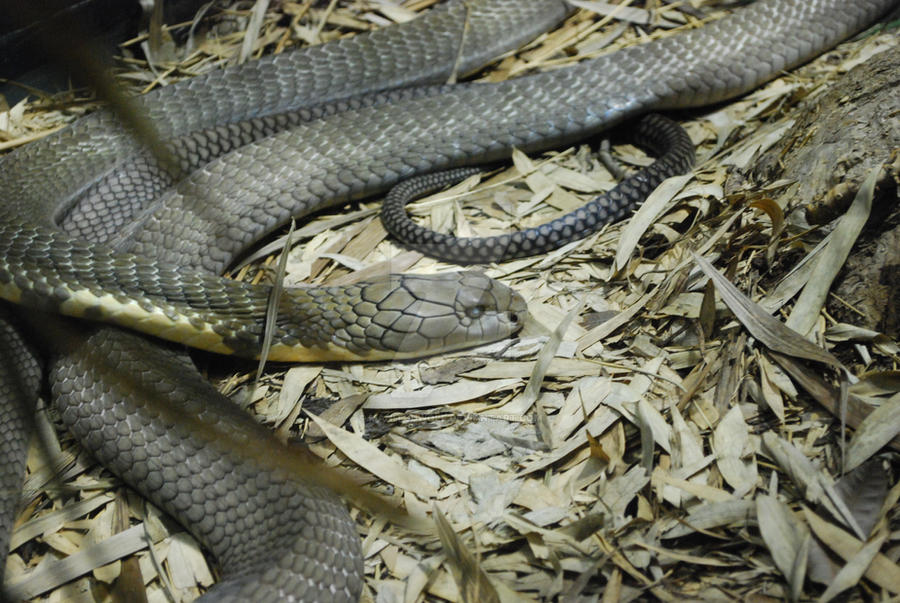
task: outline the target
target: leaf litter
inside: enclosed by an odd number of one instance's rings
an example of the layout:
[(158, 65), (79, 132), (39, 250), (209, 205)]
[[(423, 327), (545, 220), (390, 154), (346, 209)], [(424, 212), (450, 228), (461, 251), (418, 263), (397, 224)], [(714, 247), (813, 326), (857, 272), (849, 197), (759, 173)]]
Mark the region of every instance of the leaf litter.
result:
[[(866, 192), (829, 235), (799, 227), (767, 194), (778, 182), (725, 199), (722, 183), (785, 135), (804, 96), (820, 94), (843, 71), (898, 42), (888, 34), (860, 39), (727, 105), (695, 112), (681, 119), (698, 148), (698, 166), (690, 175), (669, 180), (634, 217), (545, 256), (484, 267), (485, 272), (510, 284), (528, 299), (531, 318), (518, 340), (412, 362), (272, 368), (254, 385), (251, 366), (219, 379), (221, 388), (289, 439), (306, 433), (309, 450), (408, 513), (408, 523), (351, 506), (363, 541), (366, 569), (364, 600), (584, 600), (820, 598), (882, 599), (900, 594), (895, 504), (900, 494), (886, 446), (898, 450), (897, 380), (884, 377), (897, 368), (897, 342), (882, 334), (831, 321), (822, 307), (832, 277), (822, 279), (816, 262), (839, 269), (866, 218)], [(99, 601), (127, 585), (153, 601), (190, 600), (212, 583), (214, 571), (191, 535), (96, 465), (63, 432), (60, 443), (31, 451), (26, 492), (6, 571), (7, 581), (34, 600)], [(247, 56), (333, 39), (411, 17), (435, 2), (422, 0), (401, 5), (380, 1), (245, 3), (206, 14), (213, 24), (184, 24), (158, 32), (166, 47), (151, 69), (130, 50), (148, 39), (137, 38), (123, 49), (119, 81), (137, 91), (200, 73)], [(541, 223), (611, 187), (616, 180), (585, 144), (540, 155), (516, 153), (508, 168), (411, 205), (411, 213), (425, 225), (472, 237)], [(536, 68), (554, 68), (648, 38), (674, 34), (727, 10), (727, 3), (584, 3), (566, 23), (484, 72), (485, 79), (500, 79)], [(347, 282), (392, 269), (427, 273), (457, 269), (397, 246), (373, 217), (379, 200), (366, 200), (299, 224), (286, 263), (286, 285)], [(89, 97), (76, 93), (2, 109), (0, 123), (2, 148), (24, 145), (97, 106)], [(804, 249), (803, 268), (784, 273), (775, 287), (761, 287), (759, 267), (781, 252)], [(274, 256), (237, 271), (238, 279), (269, 280), (279, 251)], [(627, 144), (613, 151), (623, 165), (643, 165), (647, 159)], [(54, 442), (53, 417), (41, 414), (42, 434)], [(221, 374), (235, 365), (211, 360), (210, 372)], [(192, 30), (188, 43), (169, 34)]]

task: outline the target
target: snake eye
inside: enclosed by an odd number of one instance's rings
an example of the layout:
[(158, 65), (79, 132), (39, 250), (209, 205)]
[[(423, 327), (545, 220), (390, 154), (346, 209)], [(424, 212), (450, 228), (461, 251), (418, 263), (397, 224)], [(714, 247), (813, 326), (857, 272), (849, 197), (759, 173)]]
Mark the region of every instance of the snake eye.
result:
[(476, 305), (471, 307), (467, 308), (466, 315), (470, 318), (476, 319), (481, 317), (485, 311), (485, 305)]

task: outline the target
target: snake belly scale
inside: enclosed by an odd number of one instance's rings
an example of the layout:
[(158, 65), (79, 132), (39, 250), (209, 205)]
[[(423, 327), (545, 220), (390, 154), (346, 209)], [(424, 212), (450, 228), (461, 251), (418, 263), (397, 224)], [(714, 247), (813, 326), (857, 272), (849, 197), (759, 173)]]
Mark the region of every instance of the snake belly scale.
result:
[[(206, 275), (222, 271), (248, 246), (289, 220), (328, 205), (381, 192), (410, 176), (505, 158), (514, 147), (535, 151), (583, 138), (643, 111), (703, 105), (739, 95), (854, 34), (895, 4), (895, 0), (763, 0), (711, 25), (579, 64), (498, 84), (465, 84), (359, 106), (255, 140), (209, 163), (141, 210), (128, 235), (109, 247), (86, 245), (53, 230), (68, 216), (77, 223), (76, 234), (91, 237), (89, 221), (74, 218), (104, 209), (101, 202), (79, 208), (79, 196), (107, 178), (128, 178), (129, 164), (120, 160), (142, 152), (108, 113), (91, 115), (62, 132), (7, 157), (0, 166), (0, 227), (11, 240), (0, 264), (0, 293), (8, 299), (93, 318), (112, 319), (107, 300), (188, 322), (203, 322), (207, 306), (224, 309), (208, 292), (230, 287)], [(64, 422), (88, 450), (123, 479), (186, 524), (221, 561), (224, 581), (209, 594), (219, 600), (356, 599), (362, 584), (355, 525), (333, 493), (278, 473), (259, 475), (202, 435), (158, 416), (128, 396), (137, 389), (160, 396), (240, 437), (268, 437), (197, 376), (186, 374), (178, 355), (118, 330), (101, 329), (50, 362), (52, 388)], [(379, 33), (313, 51), (302, 59), (269, 59), (171, 86), (141, 100), (164, 138), (294, 110), (298, 90), (311, 90), (310, 105), (399, 85), (439, 82), (455, 66), (462, 22), (473, 26), (465, 44), (487, 48), (461, 61), (466, 72), (504, 44), (515, 46), (512, 34), (530, 36), (560, 20), (568, 11), (561, 1), (485, 0), (449, 3), (403, 33)], [(520, 297), (477, 276), (465, 276), (479, 283), (454, 313), (434, 306), (430, 282), (402, 300), (421, 302), (411, 317), (390, 316), (424, 338), (426, 331), (451, 348), (512, 333), (524, 308)], [(314, 302), (298, 322), (343, 320), (324, 344), (320, 335), (302, 335), (289, 324), (281, 325), (287, 348), (295, 340), (328, 356), (329, 345), (350, 350), (345, 357), (378, 357), (372, 348), (383, 344), (382, 353), (416, 355), (423, 342), (385, 339), (377, 322), (351, 327), (351, 315), (365, 314), (405, 282), (379, 281), (371, 299), (352, 291), (349, 304), (324, 311)], [(232, 352), (253, 355), (260, 327), (246, 335), (230, 335), (229, 327), (248, 319), (227, 315), (203, 328)], [(6, 347), (23, 357), (17, 386), (2, 385), (0, 400), (34, 398), (35, 366), (20, 339), (12, 335)], [(329, 89), (332, 63), (347, 67), (349, 84), (335, 92)], [(15, 428), (18, 417), (0, 405), (0, 436)], [(442, 317), (451, 315), (470, 330), (455, 341)], [(518, 18), (520, 26), (476, 27), (483, 20)], [(317, 55), (323, 64), (298, 79), (293, 68), (312, 63)], [(190, 194), (198, 189), (210, 193), (198, 204)], [(363, 77), (375, 73), (385, 82), (371, 84)], [(140, 328), (141, 317), (121, 322)], [(80, 290), (85, 304), (70, 301)], [(427, 57), (418, 65), (405, 56)]]

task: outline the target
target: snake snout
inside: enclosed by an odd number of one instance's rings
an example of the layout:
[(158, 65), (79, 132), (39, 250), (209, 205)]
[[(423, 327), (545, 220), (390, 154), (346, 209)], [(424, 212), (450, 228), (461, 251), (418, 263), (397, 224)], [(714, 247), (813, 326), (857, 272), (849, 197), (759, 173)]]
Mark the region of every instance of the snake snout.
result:
[(458, 349), (500, 340), (512, 336), (522, 328), (527, 314), (526, 304), (522, 296), (509, 287), (479, 272), (467, 271), (443, 275), (445, 281), (442, 285), (448, 288), (446, 295), (452, 295), (454, 315), (459, 325), (448, 333), (441, 345), (442, 350)]

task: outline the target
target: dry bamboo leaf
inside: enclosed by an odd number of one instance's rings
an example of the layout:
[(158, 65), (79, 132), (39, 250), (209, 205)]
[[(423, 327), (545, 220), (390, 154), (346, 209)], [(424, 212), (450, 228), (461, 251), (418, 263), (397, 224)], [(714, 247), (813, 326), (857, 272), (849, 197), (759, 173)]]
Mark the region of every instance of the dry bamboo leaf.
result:
[(805, 524), (799, 522), (792, 511), (774, 496), (761, 495), (756, 498), (756, 509), (760, 532), (778, 568), (788, 581), (792, 595), (792, 599), (796, 600), (802, 590), (803, 583), (806, 573), (806, 544), (809, 534)]
[(763, 436), (763, 442), (770, 455), (791, 478), (795, 483), (803, 488), (805, 499), (810, 502), (824, 505), (832, 515), (839, 518), (861, 538), (865, 534), (841, 495), (836, 491), (834, 481), (806, 457), (803, 452), (791, 443), (783, 440), (771, 432), (765, 432)]
[[(839, 480), (835, 487), (841, 497), (845, 501), (865, 534), (869, 534), (880, 519), (884, 505), (892, 507), (895, 499), (887, 500), (887, 477), (879, 462), (871, 461), (850, 472)], [(809, 554), (809, 576), (811, 580), (825, 584), (831, 584), (841, 569), (815, 539), (811, 544)], [(895, 488), (892, 493), (896, 496), (900, 489)]]
[[(663, 307), (658, 310), (658, 314), (703, 320), (703, 315), (704, 311), (708, 312), (707, 318), (713, 319), (715, 311), (714, 297), (715, 289), (711, 282), (708, 281), (708, 287), (705, 289), (710, 291), (710, 296), (705, 293), (691, 292), (681, 293)], [(711, 305), (705, 308), (706, 303)]]
[(727, 567), (736, 564), (723, 561), (724, 560), (707, 557), (703, 557), (680, 552), (676, 550), (667, 549), (642, 542), (637, 542), (635, 545), (657, 553), (662, 556), (696, 565), (703, 565), (715, 567)]
[(522, 486), (522, 480), (518, 479), (501, 480), (495, 471), (471, 475), (469, 482), (469, 491), (476, 506), (473, 516), (474, 521), (488, 525), (503, 516), (508, 507), (517, 496)]
[[(638, 400), (635, 417), (642, 429), (646, 425), (652, 438), (652, 442), (658, 445), (667, 452), (671, 452), (671, 445), (672, 435), (671, 428), (660, 412), (649, 403), (646, 399), (642, 397)], [(649, 473), (650, 468), (645, 466)]]
[(759, 209), (767, 214), (772, 223), (772, 238), (776, 237), (780, 233), (784, 226), (784, 213), (780, 206), (767, 196), (763, 198), (757, 199), (748, 204), (748, 207)]
[(886, 532), (866, 543), (848, 562), (838, 573), (817, 601), (821, 603), (826, 603), (842, 592), (857, 585), (872, 563), (887, 539)]
[(685, 184), (693, 178), (692, 173), (668, 178), (664, 181), (652, 192), (628, 221), (622, 230), (616, 253), (615, 269), (618, 273), (625, 267), (631, 258), (641, 238), (648, 228), (652, 225), (674, 196), (684, 188)]
[(644, 308), (653, 297), (653, 293), (648, 293), (643, 296), (636, 302), (632, 304), (625, 310), (598, 326), (592, 329), (587, 333), (578, 339), (578, 345), (577, 352), (591, 354), (590, 348), (610, 335), (623, 325), (632, 320), (637, 313)]
[(785, 419), (784, 402), (778, 389), (773, 382), (775, 379), (772, 375), (774, 368), (770, 362), (762, 354), (758, 354), (757, 359), (760, 369), (760, 389), (766, 405), (778, 419), (783, 424)]
[(425, 499), (434, 497), (437, 493), (436, 488), (373, 445), (359, 436), (346, 431), (329, 423), (310, 413), (306, 413), (316, 423), (330, 441), (344, 454), (362, 468), (395, 486), (413, 493)]
[[(471, 378), (488, 379), (515, 378), (519, 380), (528, 377), (533, 373), (535, 362), (531, 361), (517, 362), (513, 360), (501, 363), (491, 363), (484, 367), (467, 372), (462, 376)], [(600, 370), (602, 365), (595, 360), (554, 357), (546, 369), (546, 376), (579, 378), (589, 375), (596, 375)]]
[(845, 464), (845, 470), (851, 470), (859, 466), (900, 434), (900, 394), (897, 394), (878, 407), (867, 416), (857, 428), (848, 446)]
[[(864, 543), (857, 539), (853, 535), (826, 521), (808, 509), (804, 509), (804, 515), (815, 536), (834, 552), (846, 561), (853, 559), (864, 548)], [(900, 567), (885, 556), (877, 552), (865, 572), (865, 577), (881, 587), (895, 594), (900, 594)]]
[(836, 227), (829, 236), (829, 241), (816, 261), (816, 265), (813, 271), (814, 277), (807, 282), (785, 324), (790, 328), (803, 335), (808, 334), (817, 321), (831, 285), (847, 258), (871, 212), (874, 188), (881, 170), (880, 166), (871, 170), (862, 184), (848, 211), (840, 218)]
[(648, 10), (624, 6), (617, 4), (613, 4), (596, 0), (571, 0), (570, 4), (577, 7), (596, 12), (605, 16), (612, 16), (617, 19), (640, 25), (648, 25), (652, 16)]
[[(706, 457), (703, 451), (703, 442), (698, 433), (692, 429), (685, 420), (677, 406), (672, 405), (669, 409), (672, 425), (672, 447), (671, 451), (673, 466), (676, 470), (691, 468), (692, 471), (703, 462)], [(702, 481), (704, 476), (696, 476)]]
[(251, 11), (250, 19), (245, 32), (243, 41), (238, 60), (238, 63), (243, 63), (255, 52), (257, 43), (265, 14), (269, 4), (269, 0), (256, 0)]
[(500, 603), (500, 598), (489, 578), (475, 557), (461, 540), (435, 503), (432, 508), (433, 514), (437, 529), (447, 561), (458, 586), (461, 597), (464, 602), (478, 603), (483, 601), (487, 603)]
[(865, 535), (870, 535), (881, 517), (882, 509), (888, 495), (888, 476), (881, 462), (873, 460), (849, 472), (839, 479), (834, 488), (845, 502)]
[(739, 407), (735, 406), (730, 409), (715, 428), (712, 443), (719, 470), (726, 481), (735, 491), (736, 495), (741, 496), (749, 492), (755, 487), (758, 477), (755, 455), (749, 454), (750, 440), (749, 428), (744, 419)]
[(707, 338), (711, 337), (715, 323), (716, 310), (715, 305), (715, 287), (710, 279), (704, 288), (703, 294), (698, 317), (703, 336)]
[(565, 440), (594, 413), (595, 409), (602, 403), (609, 394), (612, 388), (611, 381), (608, 377), (598, 377), (591, 376), (581, 378), (575, 383), (566, 399), (564, 404), (552, 421), (553, 436), (559, 440)]
[(402, 23), (411, 20), (417, 16), (417, 13), (394, 3), (383, 0), (376, 0), (377, 10), (380, 12), (393, 22)]
[(387, 393), (369, 395), (362, 408), (369, 410), (408, 409), (441, 406), (479, 399), (491, 394), (520, 384), (520, 379), (516, 378), (502, 379), (495, 378), (488, 381), (480, 382), (468, 380), (441, 387), (424, 387), (416, 391), (404, 392), (395, 390)]
[(606, 586), (601, 603), (615, 603), (622, 600), (622, 573), (617, 567), (612, 571), (612, 575), (609, 579)]
[(707, 151), (710, 157), (716, 156), (723, 147), (729, 138), (735, 130), (744, 125), (744, 119), (736, 117), (735, 105), (731, 105), (720, 110), (707, 115), (706, 120), (708, 128), (712, 129), (716, 136), (716, 142), (713, 148)]
[(601, 513), (608, 513), (616, 525), (626, 522), (627, 508), (649, 482), (650, 477), (643, 467), (634, 466), (623, 475), (614, 478), (607, 482), (606, 488), (600, 495), (600, 499), (594, 510)]
[(442, 455), (406, 439), (393, 434), (387, 434), (385, 438), (385, 443), (395, 450), (416, 459), (420, 463), (451, 476), (458, 482), (466, 483), (475, 474), (488, 472), (490, 469), (489, 465), (471, 461), (461, 464), (458, 459), (453, 457)]
[(662, 538), (667, 539), (683, 537), (694, 533), (699, 530), (706, 530), (733, 525), (744, 526), (754, 521), (756, 517), (756, 504), (751, 500), (728, 500), (705, 503), (691, 509), (687, 517), (682, 520), (680, 524), (673, 527), (663, 533)]
[(195, 589), (199, 585), (209, 587), (214, 581), (199, 545), (192, 537), (185, 533), (179, 533), (172, 536), (169, 540), (169, 548), (167, 554), (167, 565), (173, 585), (179, 589)]
[(511, 160), (515, 167), (521, 175), (525, 176), (535, 172), (536, 166), (529, 156), (517, 148), (514, 148), (511, 154)]
[[(842, 404), (840, 392), (835, 392), (832, 387), (823, 380), (817, 371), (813, 371), (804, 365), (787, 356), (775, 353), (772, 355), (780, 365), (817, 401), (833, 415), (837, 417), (846, 418), (846, 424), (851, 427), (858, 427), (866, 417), (871, 413), (872, 407), (853, 395), (846, 396), (846, 401)], [(900, 435), (890, 442), (890, 446), (895, 450), (900, 451)]]
[(321, 373), (322, 366), (306, 365), (308, 366), (296, 366), (289, 368), (285, 375), (277, 401), (276, 409), (268, 409), (275, 415), (275, 422), (279, 424), (290, 415), (299, 401), (305, 388)]
[(672, 502), (673, 500), (682, 501), (681, 496), (676, 496), (668, 491), (677, 491), (686, 493), (693, 497), (709, 501), (718, 502), (729, 501), (734, 500), (734, 496), (726, 491), (703, 483), (685, 480), (674, 476), (657, 466), (654, 469), (652, 477), (655, 482), (662, 483), (665, 487), (663, 491), (664, 498)]
[(104, 565), (147, 547), (143, 525), (135, 525), (127, 530), (120, 532), (98, 544), (90, 545), (62, 559), (43, 563), (38, 568), (22, 577), (11, 580), (4, 587), (8, 595), (14, 600), (27, 600), (46, 592), (89, 572), (95, 568)]
[(581, 312), (585, 302), (579, 302), (556, 327), (547, 343), (540, 351), (534, 365), (526, 387), (522, 395), (503, 406), (498, 412), (524, 415), (531, 407), (538, 398), (544, 381), (565, 334), (574, 320)]
[(762, 127), (758, 129), (757, 133), (738, 145), (720, 158), (720, 165), (731, 165), (744, 170), (756, 158), (782, 139), (793, 123), (789, 121), (782, 121), (767, 127)]
[(900, 390), (900, 371), (893, 370), (887, 371), (879, 371), (868, 372), (860, 376), (858, 381), (849, 387), (849, 392), (858, 395), (871, 397), (897, 394)]
[(527, 475), (547, 468), (588, 444), (586, 433), (597, 434), (604, 432), (620, 418), (613, 411), (608, 411), (592, 418), (585, 427), (583, 431), (577, 432), (565, 442), (559, 445), (552, 451), (533, 463), (525, 465), (518, 475)]
[(69, 504), (60, 509), (36, 518), (16, 527), (10, 538), (9, 550), (14, 550), (24, 543), (42, 534), (49, 534), (62, 528), (65, 523), (78, 519), (115, 500), (114, 496), (107, 494), (99, 494), (89, 498)]
[[(609, 185), (610, 187), (616, 183), (606, 179), (601, 179), (598, 175), (592, 174), (587, 174), (568, 168), (556, 165), (550, 166), (550, 170), (547, 176), (556, 184), (572, 191), (587, 193), (598, 193), (603, 185)], [(569, 199), (579, 205), (573, 206), (568, 204), (564, 205), (551, 204), (558, 209), (568, 211), (572, 211), (582, 204), (580, 198), (569, 195)]]
[(695, 260), (702, 270), (714, 283), (719, 294), (744, 327), (758, 340), (772, 350), (788, 355), (821, 362), (836, 368), (844, 368), (832, 354), (804, 338), (767, 313), (743, 294), (713, 267), (707, 260), (692, 252)]

